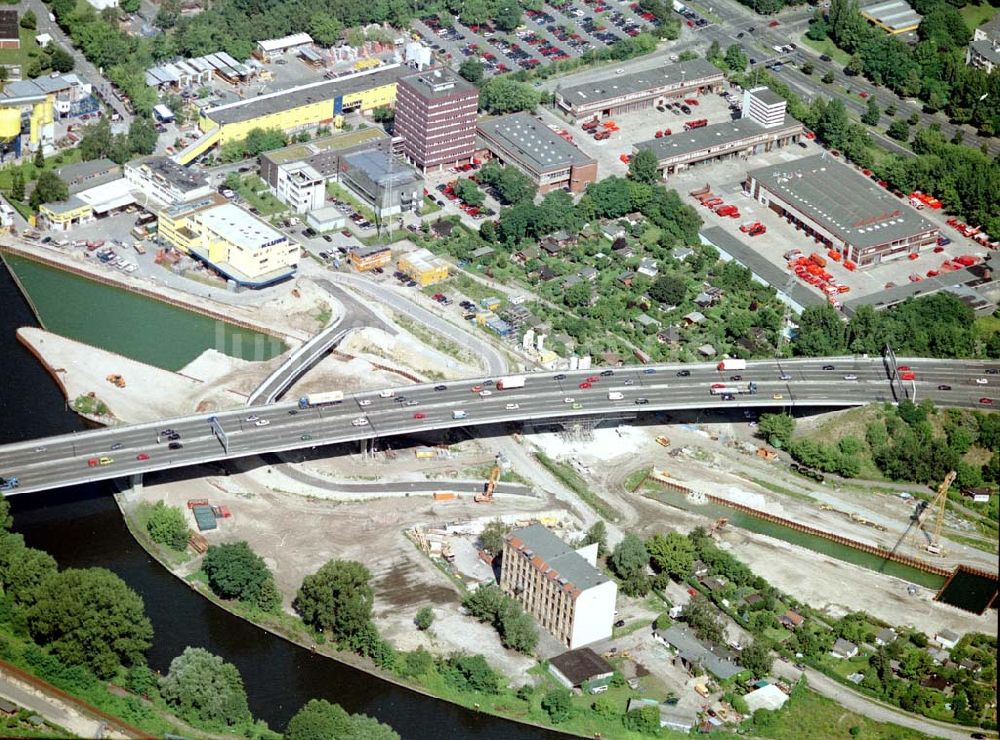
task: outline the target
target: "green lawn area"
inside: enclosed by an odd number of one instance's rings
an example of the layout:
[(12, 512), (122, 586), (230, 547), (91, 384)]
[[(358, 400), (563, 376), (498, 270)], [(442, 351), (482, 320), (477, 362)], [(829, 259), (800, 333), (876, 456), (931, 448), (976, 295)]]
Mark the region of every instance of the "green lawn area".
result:
[(428, 196), (424, 196), (421, 207), (421, 216), (428, 216), (441, 210), (441, 207), (437, 205), (437, 203)]
[(488, 298), (499, 298), (501, 302), (500, 308), (502, 309), (507, 303), (507, 293), (502, 290), (492, 288), (460, 272), (458, 272), (451, 280), (454, 289), (458, 290), (468, 298), (478, 304), (480, 300)]
[(287, 211), (287, 206), (280, 201), (268, 191), (263, 180), (255, 175), (243, 176), (237, 189), (240, 196), (251, 206), (257, 209), (262, 217), (266, 217)]
[(766, 638), (776, 643), (781, 643), (788, 639), (792, 635), (787, 629), (781, 628), (770, 627), (765, 630), (764, 635)]
[(820, 696), (812, 691), (805, 691), (789, 702), (768, 727), (757, 731), (758, 735), (775, 740), (800, 740), (804, 738), (849, 738), (851, 727), (858, 727), (860, 731), (855, 736), (861, 740), (904, 740), (927, 737), (921, 733), (895, 725), (876, 722), (848, 711), (833, 701)]
[(31, 52), (38, 52), (39, 48), (34, 38), (38, 33), (38, 31), (29, 29), (19, 28), (20, 44), (20, 49), (0, 49), (0, 64), (7, 65), (17, 65), (21, 66), (22, 79), (26, 77), (25, 69), (30, 59), (36, 55)]
[(810, 39), (804, 35), (801, 37), (801, 43), (805, 44), (812, 48), (821, 54), (829, 54), (839, 65), (846, 65), (850, 59), (850, 55), (836, 47), (833, 42), (828, 39), (817, 41)]
[(965, 21), (968, 28), (973, 30), (993, 17), (998, 11), (996, 7), (987, 3), (979, 5), (975, 4), (967, 4), (959, 11)]

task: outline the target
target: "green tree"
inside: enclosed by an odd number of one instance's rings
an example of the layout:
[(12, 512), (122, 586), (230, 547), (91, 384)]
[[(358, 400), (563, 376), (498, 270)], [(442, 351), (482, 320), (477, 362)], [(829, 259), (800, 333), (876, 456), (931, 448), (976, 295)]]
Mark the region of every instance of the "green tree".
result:
[(475, 183), (470, 180), (464, 179), (458, 179), (453, 186), (453, 190), (456, 196), (466, 204), (475, 207), (481, 206), (485, 200), (485, 195)]
[(722, 643), (724, 639), (724, 630), (718, 616), (718, 609), (701, 593), (694, 597), (682, 608), (681, 617), (701, 639), (718, 643)]
[(72, 54), (63, 48), (54, 44), (50, 44), (46, 49), (49, 59), (49, 65), (52, 70), (56, 72), (65, 73), (71, 72), (75, 66), (75, 59)]
[(434, 620), (434, 613), (430, 606), (425, 605), (417, 611), (414, 621), (415, 625), (419, 630), (424, 631), (430, 628)]
[(680, 275), (671, 273), (664, 273), (657, 276), (648, 291), (650, 298), (668, 306), (675, 306), (680, 304), (684, 299), (687, 293), (688, 281)]
[(23, 174), (20, 168), (14, 168), (12, 174), (10, 195), (11, 199), (20, 202), (24, 202), (25, 196), (25, 186)]
[(826, 84), (832, 84), (835, 78), (832, 70), (828, 70), (821, 79), (822, 82)]
[(29, 8), (21, 14), (19, 21), (20, 27), (26, 29), (33, 30), (37, 29), (37, 17), (33, 9)]
[(826, 304), (811, 306), (804, 309), (799, 320), (799, 330), (792, 345), (796, 354), (806, 356), (834, 356), (844, 354), (846, 350), (846, 334), (844, 325), (834, 308)]
[(152, 643), (153, 629), (144, 612), (144, 601), (116, 575), (103, 568), (69, 569), (49, 576), (38, 586), (36, 599), (26, 615), (31, 637), (68, 663), (88, 666), (98, 677), (111, 677), (121, 665), (142, 664), (145, 652)]
[(615, 547), (608, 560), (609, 565), (622, 581), (622, 590), (627, 594), (633, 596), (642, 596), (649, 592), (649, 584), (646, 572), (650, 557), (641, 539), (636, 534), (629, 532)]
[(805, 61), (801, 66), (801, 70), (804, 75), (810, 76), (814, 73), (815, 69), (814, 64), (810, 61)]
[(182, 718), (208, 727), (231, 726), (251, 720), (243, 680), (236, 666), (201, 648), (187, 647), (182, 654), (171, 661), (168, 674), (161, 680), (160, 691), (164, 700)]
[(482, 548), (495, 556), (501, 554), (506, 536), (510, 531), (511, 527), (500, 519), (497, 518), (487, 523), (479, 537), (479, 542)]
[(121, 0), (119, 7), (125, 12), (130, 14), (138, 12), (141, 6), (141, 0)]
[(749, 670), (754, 677), (759, 678), (764, 678), (770, 673), (773, 662), (773, 657), (771, 653), (770, 647), (766, 642), (756, 639), (747, 645), (740, 654), (740, 661), (745, 669)]
[(874, 97), (869, 97), (867, 101), (867, 106), (866, 111), (862, 114), (861, 119), (862, 122), (870, 126), (874, 126), (878, 124), (880, 119), (880, 111), (877, 102)]
[(434, 657), (420, 646), (414, 651), (405, 654), (400, 669), (401, 674), (405, 677), (415, 677), (427, 674), (432, 668), (434, 664)]
[(517, 81), (508, 76), (493, 77), (482, 84), (480, 92), (480, 108), (488, 113), (497, 114), (502, 114), (520, 111), (532, 111), (539, 103), (540, 97), (538, 91), (526, 84)]
[(739, 44), (733, 44), (727, 48), (724, 60), (727, 66), (734, 72), (743, 73), (749, 63), (749, 59)]
[(844, 69), (845, 76), (856, 76), (862, 74), (864, 71), (864, 65), (861, 56), (857, 54), (853, 55)]
[(144, 156), (150, 155), (154, 152), (158, 138), (158, 134), (152, 121), (147, 117), (137, 116), (132, 122), (128, 131), (128, 145), (132, 153)]
[(910, 127), (908, 123), (901, 119), (895, 119), (889, 126), (886, 133), (891, 137), (900, 141), (908, 141), (910, 134)]
[(658, 158), (652, 150), (647, 149), (643, 149), (632, 156), (628, 166), (629, 177), (639, 183), (652, 184), (656, 182), (660, 179)]
[(497, 27), (502, 30), (510, 32), (515, 30), (521, 23), (522, 17), (522, 11), (521, 7), (516, 0), (500, 0), (493, 12), (493, 19)]
[(226, 599), (236, 599), (268, 611), (276, 609), (280, 604), (280, 595), (274, 585), (273, 576), (262, 558), (252, 551), (246, 541), (209, 547), (201, 566), (207, 577), (210, 588), (218, 597)]
[(346, 641), (368, 624), (372, 618), (373, 592), (370, 584), (371, 574), (362, 564), (355, 561), (332, 560), (323, 565), (316, 573), (305, 577), (292, 606), (307, 625), (328, 634), (335, 641)]
[(572, 715), (572, 698), (569, 688), (561, 687), (551, 689), (544, 694), (541, 700), (541, 707), (548, 715), (553, 724), (559, 724), (568, 720)]
[(463, 61), (459, 68), (459, 73), (461, 77), (474, 84), (478, 85), (483, 81), (484, 75), (484, 65), (477, 59), (470, 57)]
[(447, 659), (440, 664), (439, 671), (449, 685), (462, 691), (476, 692), (487, 694), (497, 694), (500, 690), (500, 683), (504, 678), (492, 669), (482, 655), (456, 655)]
[(581, 541), (580, 545), (581, 547), (596, 543), (598, 546), (598, 557), (604, 557), (607, 553), (607, 529), (603, 519), (597, 519), (591, 527), (587, 531)]
[(0, 535), (0, 583), (4, 592), (10, 594), (16, 603), (28, 606), (34, 602), (39, 588), (46, 579), (57, 572), (57, 563), (47, 552), (26, 547), (22, 535), (9, 533), (5, 529)]
[(622, 723), (627, 730), (644, 734), (653, 735), (660, 735), (660, 717), (659, 708), (655, 705), (647, 705), (638, 709), (634, 709), (626, 713), (622, 716)]
[(500, 616), (499, 627), (499, 633), (502, 645), (527, 655), (532, 653), (538, 642), (538, 633), (533, 619), (529, 614), (525, 613), (517, 602), (508, 596)]
[(41, 145), (39, 145), (34, 154), (33, 163), (34, 167), (39, 170), (44, 169), (45, 165), (45, 160), (43, 150)]
[(319, 11), (312, 14), (308, 25), (309, 33), (316, 42), (322, 46), (331, 47), (340, 40), (343, 29), (343, 25), (341, 21), (324, 11)]
[(146, 529), (153, 541), (179, 551), (185, 551), (190, 533), (185, 516), (178, 507), (168, 505), (162, 500), (147, 508), (146, 515)]
[(398, 740), (399, 736), (391, 727), (363, 714), (351, 715), (338, 705), (322, 699), (312, 699), (300, 709), (289, 722), (283, 740)]
[(645, 546), (653, 566), (658, 571), (667, 574), (675, 580), (681, 580), (690, 575), (694, 557), (694, 548), (689, 538), (678, 532), (671, 532), (666, 535), (657, 534), (647, 540)]
[(781, 414), (762, 414), (758, 423), (758, 434), (776, 447), (786, 447), (790, 441), (795, 429), (795, 418), (782, 412)]

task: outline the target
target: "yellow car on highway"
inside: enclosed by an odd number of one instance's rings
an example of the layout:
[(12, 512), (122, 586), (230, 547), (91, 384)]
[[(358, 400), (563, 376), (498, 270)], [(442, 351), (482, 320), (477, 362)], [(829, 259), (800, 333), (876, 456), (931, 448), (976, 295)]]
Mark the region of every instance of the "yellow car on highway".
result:
[(99, 460), (100, 465), (109, 465), (113, 463), (115, 461), (111, 458), (107, 457), (101, 457)]
[(775, 393), (773, 394), (772, 395), (772, 399), (775, 400), (783, 400), (783, 395), (779, 393)]

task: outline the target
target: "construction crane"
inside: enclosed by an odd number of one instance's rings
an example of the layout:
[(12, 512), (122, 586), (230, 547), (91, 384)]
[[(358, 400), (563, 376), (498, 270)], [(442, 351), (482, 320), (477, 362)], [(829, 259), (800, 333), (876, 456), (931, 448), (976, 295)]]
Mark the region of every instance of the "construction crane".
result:
[(501, 473), (501, 469), (499, 465), (494, 465), (486, 482), (482, 493), (476, 495), (474, 499), (476, 503), (492, 503), (494, 492)]
[(935, 518), (933, 536), (929, 537), (929, 543), (926, 547), (927, 552), (936, 555), (942, 555), (941, 541), (940, 537), (943, 524), (948, 492), (957, 475), (955, 471), (950, 471), (945, 477), (938, 489), (935, 497), (927, 509), (933, 510)]

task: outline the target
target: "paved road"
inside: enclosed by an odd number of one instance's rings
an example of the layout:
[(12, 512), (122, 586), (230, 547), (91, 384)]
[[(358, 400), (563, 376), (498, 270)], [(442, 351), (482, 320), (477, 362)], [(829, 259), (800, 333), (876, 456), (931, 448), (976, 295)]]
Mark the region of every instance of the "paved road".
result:
[[(967, 740), (974, 729), (961, 729), (953, 725), (908, 713), (861, 694), (837, 682), (812, 668), (806, 668), (804, 672), (808, 680), (809, 687), (823, 696), (832, 699), (845, 708), (879, 722), (891, 723), (938, 737), (960, 740)], [(773, 673), (796, 682), (803, 672), (779, 660), (774, 663)]]
[[(341, 404), (298, 410), (297, 404), (283, 403), (224, 411), (210, 417), (199, 415), (59, 436), (0, 446), (0, 476), (18, 478), (20, 486), (7, 494), (27, 493), (134, 474), (313, 446), (467, 426), (598, 417), (628, 421), (641, 412), (700, 408), (743, 409), (841, 407), (893, 400), (881, 358), (840, 358), (820, 360), (754, 361), (740, 375), (743, 379), (736, 382), (710, 364), (664, 366), (531, 374), (522, 388), (495, 389), (484, 378), (409, 386), (347, 395)], [(943, 406), (980, 407), (979, 398), (996, 396), (1000, 376), (988, 375), (982, 362), (899, 359), (913, 367), (921, 380), (912, 384), (918, 401), (928, 396)], [(714, 384), (738, 389), (728, 401)], [(171, 431), (179, 436), (172, 450), (168, 444)], [(976, 378), (987, 377), (994, 385), (977, 385)], [(758, 383), (757, 393), (749, 394), (749, 380)], [(579, 385), (594, 378), (591, 386)], [(951, 390), (936, 390), (946, 384)]]
[(71, 732), (77, 737), (90, 738), (100, 738), (109, 736), (104, 722), (86, 717), (56, 697), (45, 695), (40, 691), (0, 673), (0, 696), (43, 717), (47, 722)]
[(459, 345), (473, 356), (479, 358), (486, 372), (493, 375), (503, 374), (508, 368), (507, 358), (502, 352), (483, 339), (472, 334), (463, 326), (446, 320), (388, 286), (374, 283), (363, 277), (346, 273), (330, 273), (329, 280), (335, 284), (348, 286), (370, 296), (405, 316), (410, 317)]
[(82, 51), (76, 48), (67, 34), (55, 23), (49, 20), (49, 7), (39, 0), (25, 0), (21, 3), (22, 11), (29, 8), (33, 10), (37, 17), (37, 34), (47, 33), (62, 47), (74, 55), (75, 63), (75, 72), (80, 74), (93, 84), (95, 93), (99, 94), (111, 108), (119, 114), (126, 125), (130, 123), (133, 117), (128, 111), (122, 102), (116, 99), (111, 92), (110, 83), (101, 75), (96, 67), (84, 57)]

